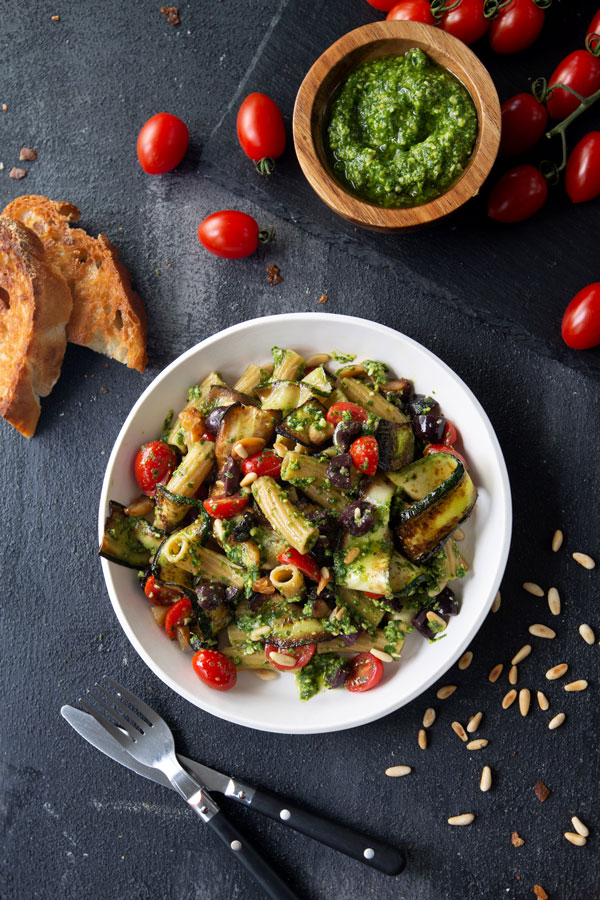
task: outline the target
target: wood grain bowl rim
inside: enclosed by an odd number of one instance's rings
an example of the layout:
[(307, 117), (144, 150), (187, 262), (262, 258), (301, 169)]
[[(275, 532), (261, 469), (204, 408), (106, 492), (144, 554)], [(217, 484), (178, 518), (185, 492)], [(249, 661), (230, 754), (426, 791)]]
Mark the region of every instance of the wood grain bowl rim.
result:
[[(341, 37), (318, 58), (306, 75), (297, 94), (293, 116), (293, 133), (296, 152), (305, 177), (320, 198), (335, 212), (352, 223), (372, 230), (393, 231), (415, 228), (432, 222), (454, 211), (477, 194), (490, 171), (498, 153), (501, 123), (499, 98), (490, 75), (477, 56), (461, 41), (436, 27), (409, 21), (387, 20), (362, 26)], [(367, 59), (404, 52), (411, 47), (418, 47), (454, 74), (469, 92), (478, 114), (478, 133), (471, 159), (459, 179), (441, 196), (420, 206), (398, 209), (380, 207), (365, 201), (347, 191), (331, 172), (326, 159), (322, 136), (323, 117), (333, 93), (347, 75)]]

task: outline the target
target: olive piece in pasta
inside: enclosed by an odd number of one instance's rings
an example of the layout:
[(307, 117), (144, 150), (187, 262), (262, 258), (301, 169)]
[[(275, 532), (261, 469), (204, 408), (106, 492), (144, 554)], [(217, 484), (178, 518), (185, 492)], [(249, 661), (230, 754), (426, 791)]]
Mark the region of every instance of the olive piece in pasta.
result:
[(347, 506), (340, 515), (340, 523), (352, 536), (361, 536), (367, 533), (373, 528), (374, 520), (373, 505), (365, 501), (355, 501)]
[(235, 526), (232, 532), (232, 538), (234, 542), (238, 543), (250, 540), (251, 536), (251, 530), (256, 524), (255, 518), (251, 512), (244, 512), (242, 518)]
[(206, 418), (204, 423), (205, 431), (214, 436), (216, 436), (220, 428), (224, 416), (230, 407), (228, 406), (218, 406), (211, 411)]
[(224, 601), (225, 591), (224, 585), (216, 583), (204, 582), (196, 586), (195, 591), (198, 598), (198, 604), (200, 608), (207, 612), (215, 609)]
[(363, 431), (361, 423), (354, 421), (347, 422), (343, 421), (336, 426), (333, 437), (333, 443), (345, 453), (349, 450), (350, 446), (357, 437), (361, 436)]
[(219, 475), (219, 480), (223, 482), (225, 496), (230, 496), (236, 493), (239, 489), (241, 478), (241, 468), (231, 454), (228, 458)]
[(407, 411), (413, 416), (439, 412), (439, 405), (436, 399), (426, 395), (416, 394), (407, 402)]
[(334, 688), (342, 687), (345, 683), (348, 677), (349, 671), (349, 665), (348, 661), (340, 658), (337, 666), (328, 671), (325, 677), (325, 680), (329, 688), (333, 689)]
[(453, 591), (449, 587), (445, 587), (434, 599), (439, 612), (443, 615), (448, 616), (454, 616), (459, 614), (460, 610), (458, 601)]
[(326, 471), (326, 475), (333, 486), (343, 489), (349, 489), (352, 485), (351, 475), (352, 461), (350, 454), (346, 453), (342, 453), (332, 458), (327, 467)]
[(433, 640), (435, 636), (434, 632), (431, 630), (427, 614), (428, 610), (423, 609), (413, 619), (411, 623), (415, 630), (419, 632), (422, 636), (428, 640)]

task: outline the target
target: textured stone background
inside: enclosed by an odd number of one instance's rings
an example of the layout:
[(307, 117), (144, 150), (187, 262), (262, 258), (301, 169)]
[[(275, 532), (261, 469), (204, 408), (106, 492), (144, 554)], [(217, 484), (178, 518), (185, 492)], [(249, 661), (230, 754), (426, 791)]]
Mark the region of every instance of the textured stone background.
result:
[[(0, 134), (0, 203), (37, 191), (81, 206), (83, 225), (116, 241), (148, 308), (150, 365), (144, 377), (81, 348), (69, 347), (60, 381), (45, 403), (36, 438), (28, 443), (4, 424), (0, 429), (3, 489), (0, 495), (2, 715), (0, 719), (2, 852), (0, 896), (8, 898), (124, 898), (128, 900), (258, 900), (260, 894), (172, 794), (123, 770), (84, 744), (59, 716), (59, 708), (107, 672), (150, 699), (175, 727), (179, 746), (191, 755), (294, 798), (309, 807), (409, 848), (407, 872), (393, 881), (245, 810), (231, 809), (231, 816), (308, 900), (397, 900), (527, 900), (536, 881), (556, 900), (598, 900), (600, 892), (597, 840), (599, 755), (597, 738), (599, 649), (585, 645), (576, 630), (583, 620), (600, 630), (597, 572), (587, 573), (568, 557), (577, 548), (600, 557), (600, 522), (597, 498), (598, 352), (578, 355), (562, 349), (556, 334), (563, 305), (580, 286), (597, 278), (598, 202), (573, 208), (559, 195), (534, 223), (510, 231), (476, 229), (477, 210), (435, 232), (380, 255), (369, 240), (330, 227), (316, 198), (297, 213), (280, 203), (281, 185), (263, 186), (240, 187), (235, 171), (239, 152), (231, 135), (232, 166), (216, 171), (210, 153), (223, 131), (215, 131), (279, 9), (284, 22), (299, 6), (268, 0), (210, 0), (181, 6), (182, 26), (172, 29), (152, 2), (57, 5), (38, 2), (4, 7), (0, 43)], [(288, 737), (249, 731), (213, 718), (173, 695), (137, 658), (112, 613), (95, 553), (97, 504), (106, 458), (130, 406), (159, 370), (189, 346), (224, 327), (255, 315), (314, 309), (322, 292), (329, 293), (328, 311), (364, 315), (408, 333), (441, 356), (473, 389), (492, 419), (505, 453), (513, 489), (515, 526), (500, 613), (490, 617), (473, 643), (474, 661), (469, 670), (447, 675), (461, 690), (442, 704), (433, 691), (378, 723), (335, 735)], [(196, 225), (210, 211), (234, 206), (277, 228), (277, 243), (244, 262), (230, 263), (205, 255), (196, 239)], [(537, 707), (527, 719), (499, 708), (507, 677), (490, 686), (486, 673), (525, 642), (530, 622), (556, 624), (555, 642), (537, 642), (521, 673), (523, 687), (546, 687), (554, 712), (564, 708), (568, 721), (552, 734)], [(143, 175), (134, 157), (135, 140), (140, 123), (161, 108), (181, 115), (190, 126), (193, 147), (178, 172), (157, 179)], [(532, 51), (531, 75), (547, 70), (572, 47), (598, 4), (564, 2), (550, 12), (547, 38)], [(483, 709), (488, 750), (469, 755), (448, 726)], [(560, 682), (545, 683), (544, 670), (563, 659), (591, 685), (585, 694), (565, 695)], [(519, 588), (526, 578), (560, 588), (565, 612), (551, 623), (546, 606)], [(587, 848), (574, 848), (561, 837), (575, 811), (593, 828)], [(363, 0), (330, 0), (328, 23), (355, 7), (357, 25), (374, 18)], [(428, 752), (418, 750), (415, 737), (426, 705), (439, 709)], [(527, 55), (505, 62), (506, 95), (524, 88)], [(7, 179), (23, 144), (39, 151), (22, 182)], [(449, 829), (446, 816), (471, 809), (478, 817), (470, 829)], [(478, 790), (480, 768), (487, 761), (494, 768), (495, 788), (486, 796)], [(537, 254), (532, 241), (537, 229), (549, 229), (552, 259)], [(412, 777), (392, 782), (382, 774), (388, 764), (413, 764)], [(265, 265), (278, 263), (285, 279), (277, 288), (267, 285)], [(565, 530), (565, 549), (555, 556), (548, 547), (554, 527)], [(441, 244), (446, 255), (442, 266), (419, 264)], [(532, 792), (538, 778), (553, 790), (542, 806)], [(291, 153), (281, 167), (297, 185)], [(518, 850), (509, 841), (514, 829), (526, 840)], [(483, 274), (475, 263), (481, 253), (488, 259)], [(595, 109), (587, 120), (590, 129), (599, 125)], [(273, 51), (271, 42), (253, 70)]]

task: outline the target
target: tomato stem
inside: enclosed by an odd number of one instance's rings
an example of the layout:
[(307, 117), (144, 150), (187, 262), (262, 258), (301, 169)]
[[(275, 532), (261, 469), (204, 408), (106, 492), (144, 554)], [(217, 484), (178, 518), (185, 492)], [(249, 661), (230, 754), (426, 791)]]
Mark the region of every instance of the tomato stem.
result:
[[(551, 183), (556, 183), (560, 172), (566, 167), (568, 154), (566, 139), (566, 131), (570, 124), (598, 100), (600, 99), (600, 90), (585, 98), (568, 86), (559, 82), (551, 86), (547, 91), (546, 98), (550, 98), (554, 90), (559, 89), (565, 90), (574, 96), (579, 100), (579, 105), (571, 114), (546, 133), (546, 137), (550, 139), (557, 134), (561, 136), (562, 152), (562, 162), (558, 165), (544, 161), (540, 166), (540, 170)], [(547, 175), (541, 167), (543, 165), (552, 166)]]
[(448, 12), (454, 9), (460, 5), (461, 0), (431, 0), (431, 13), (435, 18), (439, 20)]
[(258, 238), (259, 242), (264, 244), (269, 243), (275, 240), (275, 235), (276, 233), (274, 227), (269, 229), (264, 229), (259, 231)]
[(275, 167), (275, 163), (273, 159), (269, 157), (265, 157), (259, 160), (254, 160), (254, 165), (256, 170), (259, 174), (263, 176), (267, 176), (271, 175)]
[(592, 32), (586, 36), (585, 45), (586, 49), (595, 57), (600, 57), (600, 35), (596, 33)]
[(533, 0), (534, 4), (540, 8), (541, 10), (547, 9), (551, 6), (552, 0)]

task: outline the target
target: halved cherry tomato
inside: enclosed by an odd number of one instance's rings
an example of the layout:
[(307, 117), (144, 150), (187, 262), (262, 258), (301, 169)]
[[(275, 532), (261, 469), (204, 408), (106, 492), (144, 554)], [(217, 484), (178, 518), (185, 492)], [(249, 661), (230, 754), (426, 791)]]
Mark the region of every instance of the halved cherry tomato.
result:
[(461, 461), (461, 463), (468, 469), (468, 465), (464, 457), (452, 447), (445, 444), (429, 444), (424, 451), (424, 456), (439, 452), (449, 454), (454, 456)]
[(561, 329), (562, 336), (566, 344), (573, 349), (589, 349), (600, 344), (600, 281), (587, 286), (577, 293), (568, 305), (563, 317)]
[(345, 683), (345, 687), (352, 692), (363, 692), (369, 690), (378, 684), (382, 677), (384, 668), (382, 661), (369, 653), (358, 653), (351, 661), (349, 674)]
[(568, 195), (574, 203), (585, 202), (591, 200), (600, 195), (600, 131), (592, 131), (587, 134), (576, 144), (568, 158), (565, 174), (565, 187)]
[(511, 156), (524, 152), (534, 146), (543, 135), (546, 129), (548, 118), (547, 109), (530, 93), (525, 92), (516, 95), (503, 103), (501, 107), (502, 126), (501, 130), (500, 153), (505, 156)]
[(350, 453), (354, 466), (363, 473), (369, 476), (373, 476), (377, 470), (379, 458), (379, 449), (375, 437), (371, 436), (363, 436), (354, 441), (350, 447)]
[(172, 604), (166, 614), (164, 626), (168, 637), (173, 641), (176, 637), (174, 631), (175, 627), (183, 624), (186, 617), (190, 616), (192, 609), (189, 597), (183, 597)]
[(378, 10), (386, 12), (390, 10), (399, 0), (367, 0), (368, 4)]
[(521, 165), (510, 170), (502, 176), (492, 189), (488, 201), (488, 216), (497, 221), (504, 223), (514, 223), (522, 221), (534, 215), (543, 205), (546, 200), (548, 191), (546, 180), (539, 169), (531, 165)]
[(230, 259), (247, 257), (256, 251), (259, 243), (259, 236), (260, 232), (258, 224), (252, 216), (236, 210), (223, 210), (211, 214), (201, 222), (198, 228), (198, 237), (200, 241), (207, 250), (217, 256)]
[(540, 33), (545, 21), (545, 11), (532, 0), (513, 0), (507, 5), (501, 7), (496, 17), (491, 22), (489, 33), (489, 39), (490, 45), (495, 52), (502, 54), (511, 54), (519, 52), (527, 48), (534, 43)]
[(348, 402), (337, 402), (329, 408), (326, 415), (326, 420), (333, 425), (343, 421), (355, 421), (363, 424), (367, 422), (368, 418), (368, 412), (363, 408), (355, 404)]
[[(549, 88), (556, 84), (560, 83), (570, 88), (585, 98), (600, 89), (600, 60), (587, 50), (576, 50), (567, 56), (556, 68), (548, 82)], [(551, 93), (546, 103), (549, 114), (555, 119), (564, 119), (579, 106), (579, 101), (576, 96), (560, 88), (555, 88)]]
[(134, 470), (136, 479), (143, 492), (148, 495), (152, 495), (158, 484), (166, 483), (170, 478), (173, 471), (177, 465), (177, 457), (175, 451), (166, 443), (158, 440), (142, 445), (135, 459)]
[(278, 555), (278, 561), (282, 564), (287, 564), (292, 565), (299, 569), (305, 575), (315, 581), (319, 582), (321, 578), (320, 568), (314, 559), (308, 554), (301, 554), (295, 549), (290, 547)]
[(484, 0), (460, 0), (459, 4), (444, 14), (440, 20), (440, 28), (468, 44), (473, 43), (482, 37), (488, 29), (490, 20), (484, 16)]
[(379, 593), (375, 593), (364, 591), (365, 596), (369, 597), (371, 599), (379, 599), (385, 596), (384, 595), (384, 594)]
[(425, 24), (436, 25), (436, 20), (431, 12), (430, 0), (401, 0), (391, 8), (386, 17), (387, 20), (404, 20), (421, 22)]
[(446, 419), (446, 430), (444, 436), (443, 443), (446, 445), (453, 446), (456, 442), (458, 438), (457, 430), (453, 424), (453, 423)]
[[(281, 671), (296, 671), (304, 667), (310, 660), (314, 654), (316, 649), (316, 643), (304, 645), (294, 648), (283, 648), (267, 643), (265, 646), (265, 654), (275, 668)], [(296, 663), (291, 666), (285, 666), (278, 663), (272, 659), (271, 653), (283, 653), (288, 656), (292, 656), (296, 659)]]
[(280, 474), (282, 463), (282, 458), (272, 450), (267, 449), (259, 453), (244, 459), (241, 464), (244, 474), (256, 473), (259, 476), (268, 475), (277, 479)]
[(248, 502), (249, 498), (240, 496), (235, 496), (231, 497), (213, 497), (203, 501), (203, 505), (210, 516), (214, 518), (227, 519), (236, 515), (244, 509)]
[(155, 605), (165, 605), (171, 603), (181, 596), (181, 592), (161, 584), (157, 582), (152, 574), (146, 580), (144, 586), (144, 592), (149, 602)]
[(166, 113), (158, 113), (152, 117), (142, 126), (137, 139), (137, 153), (140, 164), (144, 171), (150, 174), (161, 174), (170, 171), (180, 163), (186, 152), (189, 141), (189, 131), (184, 122), (176, 116)]
[[(255, 92), (247, 96), (241, 105), (237, 117), (237, 133), (240, 144), (245, 154), (256, 163), (264, 162), (278, 158), (284, 151), (286, 143), (286, 134), (283, 118), (278, 106), (270, 97), (264, 94)], [(267, 175), (273, 166), (269, 165), (261, 167), (259, 164), (258, 170)]]
[(234, 661), (217, 650), (201, 649), (194, 655), (192, 663), (197, 676), (210, 688), (221, 691), (225, 691), (233, 688), (237, 680), (237, 673)]

